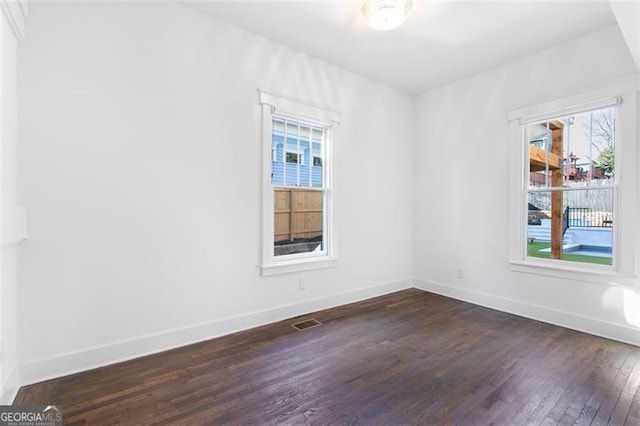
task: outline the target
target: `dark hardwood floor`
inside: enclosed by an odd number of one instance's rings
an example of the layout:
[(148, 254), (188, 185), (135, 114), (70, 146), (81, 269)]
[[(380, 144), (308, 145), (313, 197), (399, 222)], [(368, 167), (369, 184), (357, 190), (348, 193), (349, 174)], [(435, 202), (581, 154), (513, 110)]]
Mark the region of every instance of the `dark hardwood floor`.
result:
[[(640, 348), (546, 324), (416, 290), (407, 290), (126, 362), (23, 387), (18, 394), (14, 404), (63, 404), (65, 424), (314, 424), (410, 425), (445, 424), (615, 424), (640, 425)], [(313, 316), (324, 325), (298, 332), (290, 325)]]

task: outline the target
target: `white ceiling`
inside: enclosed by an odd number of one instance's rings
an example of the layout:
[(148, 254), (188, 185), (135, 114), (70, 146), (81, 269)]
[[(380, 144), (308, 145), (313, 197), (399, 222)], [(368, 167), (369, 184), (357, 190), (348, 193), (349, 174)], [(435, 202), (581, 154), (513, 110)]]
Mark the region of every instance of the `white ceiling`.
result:
[(217, 19), (316, 57), (410, 94), (416, 94), (522, 57), (608, 26), (615, 25), (616, 21), (607, 2), (579, 2), (507, 1), (497, 2), (475, 1), (416, 1), (406, 22), (395, 30), (381, 32), (368, 28), (361, 14), (359, 1), (193, 1), (187, 0), (182, 2)]

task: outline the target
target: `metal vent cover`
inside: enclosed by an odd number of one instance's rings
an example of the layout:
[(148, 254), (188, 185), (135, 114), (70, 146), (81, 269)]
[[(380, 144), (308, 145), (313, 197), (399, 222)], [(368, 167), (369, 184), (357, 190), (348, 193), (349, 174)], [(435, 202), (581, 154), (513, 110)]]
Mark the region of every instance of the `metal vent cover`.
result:
[(301, 331), (311, 328), (313, 328), (321, 325), (323, 324), (313, 318), (304, 321), (293, 324), (292, 325), (296, 330)]

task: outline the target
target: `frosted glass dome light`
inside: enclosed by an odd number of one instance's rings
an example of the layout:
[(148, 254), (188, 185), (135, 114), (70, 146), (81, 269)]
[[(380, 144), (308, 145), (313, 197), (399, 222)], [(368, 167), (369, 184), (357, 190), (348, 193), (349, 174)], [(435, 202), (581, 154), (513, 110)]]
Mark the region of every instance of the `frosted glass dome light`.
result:
[(412, 4), (412, 0), (364, 0), (362, 7), (362, 11), (369, 25), (375, 29), (380, 30), (390, 30), (395, 28), (402, 24), (411, 8)]

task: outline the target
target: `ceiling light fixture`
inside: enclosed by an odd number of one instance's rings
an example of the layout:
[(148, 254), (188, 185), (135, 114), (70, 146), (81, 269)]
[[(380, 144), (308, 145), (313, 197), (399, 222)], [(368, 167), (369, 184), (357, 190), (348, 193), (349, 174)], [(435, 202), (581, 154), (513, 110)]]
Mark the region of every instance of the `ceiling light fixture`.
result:
[(364, 0), (362, 7), (362, 11), (370, 26), (378, 30), (390, 30), (395, 28), (403, 23), (412, 6), (412, 0)]

